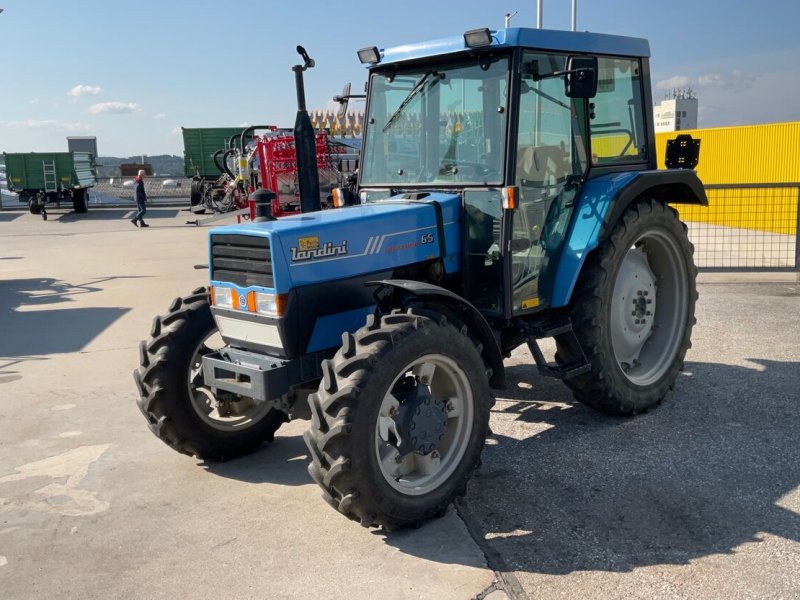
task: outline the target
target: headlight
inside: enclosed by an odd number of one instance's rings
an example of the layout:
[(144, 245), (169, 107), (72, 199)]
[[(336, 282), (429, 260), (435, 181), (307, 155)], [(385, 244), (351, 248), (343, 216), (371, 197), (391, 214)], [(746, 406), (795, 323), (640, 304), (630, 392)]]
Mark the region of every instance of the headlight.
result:
[(213, 290), (214, 306), (233, 309), (232, 289), (218, 286), (214, 286)]
[(276, 295), (267, 293), (255, 292), (256, 306), (256, 312), (260, 314), (276, 317), (279, 316), (278, 304)]

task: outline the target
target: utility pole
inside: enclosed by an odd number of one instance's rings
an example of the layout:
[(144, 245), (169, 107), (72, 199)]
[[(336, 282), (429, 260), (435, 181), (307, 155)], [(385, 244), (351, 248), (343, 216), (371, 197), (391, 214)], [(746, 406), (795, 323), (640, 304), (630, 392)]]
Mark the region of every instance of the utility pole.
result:
[(537, 0), (537, 28), (540, 29), (542, 28), (542, 23), (543, 19), (542, 15), (543, 9), (543, 0)]

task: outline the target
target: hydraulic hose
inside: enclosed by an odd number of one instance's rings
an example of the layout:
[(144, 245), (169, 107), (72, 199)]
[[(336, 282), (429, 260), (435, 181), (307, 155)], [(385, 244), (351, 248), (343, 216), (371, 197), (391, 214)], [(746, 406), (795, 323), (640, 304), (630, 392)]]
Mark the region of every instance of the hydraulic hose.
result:
[(227, 163), (228, 157), (232, 154), (237, 152), (236, 148), (231, 148), (224, 152), (222, 159), (222, 164), (224, 172), (232, 179), (236, 179), (236, 175), (233, 174), (228, 167)]
[(221, 155), (224, 151), (225, 150), (221, 149), (215, 152), (213, 156), (213, 161), (215, 165), (219, 170), (219, 171), (223, 173), (227, 171), (226, 170), (222, 164), (220, 164), (219, 159), (219, 155)]
[(269, 125), (258, 125), (252, 126), (246, 128), (241, 132), (240, 139), (241, 148), (243, 151), (246, 146), (245, 140), (248, 134), (252, 134), (255, 130), (260, 129), (272, 129), (273, 126)]

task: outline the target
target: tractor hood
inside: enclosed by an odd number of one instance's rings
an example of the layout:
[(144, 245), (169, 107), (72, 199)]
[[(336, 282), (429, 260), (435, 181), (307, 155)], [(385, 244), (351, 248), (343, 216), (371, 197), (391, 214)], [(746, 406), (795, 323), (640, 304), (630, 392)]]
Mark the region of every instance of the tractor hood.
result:
[[(441, 257), (446, 272), (453, 273), (460, 270), (461, 236), (461, 197), (455, 194), (431, 193), (430, 194), (400, 195), (382, 201), (356, 206), (301, 214), (264, 222), (216, 228), (208, 232), (212, 242), (216, 236), (252, 236), (268, 238), (272, 264), (272, 276), (275, 293), (286, 293), (293, 288), (373, 273), (383, 273), (387, 270)], [(216, 279), (213, 269), (213, 257), (209, 256), (212, 281)]]

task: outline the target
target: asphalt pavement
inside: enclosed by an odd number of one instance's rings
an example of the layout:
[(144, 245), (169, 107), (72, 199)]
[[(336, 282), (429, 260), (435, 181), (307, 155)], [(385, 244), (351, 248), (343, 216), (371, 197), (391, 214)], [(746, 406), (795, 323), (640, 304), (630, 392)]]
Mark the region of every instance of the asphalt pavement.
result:
[(137, 343), (147, 335), (154, 315), (165, 312), (172, 298), (205, 283), (206, 229), (185, 224), (197, 218), (177, 208), (150, 210), (148, 230), (133, 228), (124, 209), (91, 209), (85, 216), (53, 209), (47, 222), (24, 212), (0, 212), (0, 594), (4, 598), (491, 598), (799, 598), (800, 594), (800, 288), (795, 274), (738, 283), (715, 283), (721, 278), (703, 277), (694, 342), (675, 390), (660, 408), (633, 419), (608, 418), (573, 402), (565, 386), (537, 375), (527, 351), (517, 350), (507, 362), (509, 387), (501, 393), (491, 416), (492, 435), (464, 500), (440, 519), (415, 530), (389, 534), (365, 529), (337, 514), (324, 503), (307, 472), (302, 420), (280, 429), (275, 442), (253, 455), (221, 464), (205, 464), (173, 452), (151, 434), (137, 408), (131, 373), (138, 361)]

